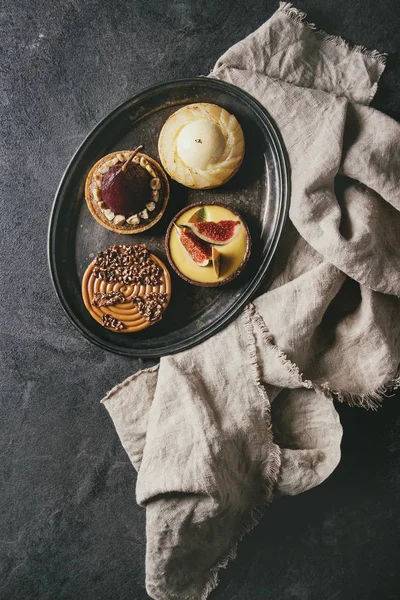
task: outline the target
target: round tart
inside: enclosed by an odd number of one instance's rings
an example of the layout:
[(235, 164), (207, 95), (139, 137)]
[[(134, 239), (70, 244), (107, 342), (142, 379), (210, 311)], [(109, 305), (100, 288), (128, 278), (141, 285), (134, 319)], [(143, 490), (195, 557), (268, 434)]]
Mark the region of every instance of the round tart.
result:
[(171, 282), (169, 273), (164, 263), (147, 249), (145, 245), (114, 245), (99, 253), (96, 258), (86, 269), (82, 282), (82, 295), (85, 306), (93, 318), (99, 323), (108, 329), (122, 333), (131, 333), (143, 330), (160, 320), (169, 303), (171, 295)]
[(216, 104), (197, 103), (184, 106), (169, 117), (162, 128), (159, 139), (158, 148), (161, 161), (165, 169), (172, 178), (187, 187), (202, 189), (217, 187), (227, 182), (238, 170), (243, 160), (245, 147), (243, 131), (235, 116)]
[(91, 213), (98, 223), (108, 229), (120, 234), (133, 234), (143, 232), (157, 223), (161, 218), (167, 205), (169, 197), (169, 184), (167, 176), (159, 163), (149, 156), (139, 151), (140, 147), (133, 151), (121, 151), (110, 153), (99, 160), (91, 169), (86, 180), (85, 191), (86, 202)]
[(178, 275), (189, 283), (200, 286), (213, 287), (226, 284), (239, 275), (247, 263), (250, 255), (251, 247), (251, 239), (248, 226), (237, 211), (225, 205), (215, 202), (200, 202), (189, 206), (180, 211), (169, 225), (166, 236), (166, 250), (169, 262)]

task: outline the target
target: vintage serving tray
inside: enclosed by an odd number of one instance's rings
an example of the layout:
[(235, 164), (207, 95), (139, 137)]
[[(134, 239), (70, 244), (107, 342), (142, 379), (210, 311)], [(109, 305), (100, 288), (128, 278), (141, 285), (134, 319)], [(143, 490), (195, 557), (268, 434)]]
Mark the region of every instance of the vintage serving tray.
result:
[[(67, 167), (56, 194), (50, 220), (48, 239), (48, 250), (50, 269), (55, 289), (64, 309), (72, 322), (87, 339), (106, 350), (123, 355), (139, 357), (157, 357), (181, 351), (200, 343), (228, 323), (254, 294), (265, 276), (277, 247), (287, 213), (289, 198), (289, 172), (283, 144), (276, 128), (268, 114), (260, 104), (239, 88), (210, 78), (201, 77), (166, 82), (145, 90), (118, 107), (99, 123), (82, 144)], [(172, 289), (171, 302), (161, 321), (139, 333), (121, 334), (105, 329), (94, 320), (84, 307), (80, 291), (82, 275), (97, 252), (114, 243), (144, 243), (168, 265), (164, 248), (164, 238), (169, 222), (182, 207), (195, 202), (217, 200), (233, 207), (241, 213), (249, 226), (253, 242), (251, 258), (241, 275), (225, 286), (213, 288), (203, 288), (190, 285), (178, 277), (171, 267)], [(220, 105), (236, 116), (244, 131), (246, 147), (245, 159), (239, 171), (230, 182), (219, 188), (208, 190), (190, 190), (171, 181), (171, 195), (165, 215), (155, 226), (142, 234), (130, 235), (118, 235), (101, 227), (90, 214), (84, 198), (84, 185), (87, 174), (94, 163), (105, 154), (117, 150), (131, 149), (141, 143), (145, 145), (145, 152), (158, 159), (157, 145), (159, 133), (167, 117), (180, 107), (193, 102), (208, 102)]]

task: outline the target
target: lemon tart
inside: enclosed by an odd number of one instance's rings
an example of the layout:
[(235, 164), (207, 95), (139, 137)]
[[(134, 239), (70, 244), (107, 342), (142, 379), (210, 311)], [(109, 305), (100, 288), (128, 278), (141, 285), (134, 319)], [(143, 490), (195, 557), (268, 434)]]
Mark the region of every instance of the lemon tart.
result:
[(166, 238), (166, 251), (169, 262), (178, 275), (188, 282), (195, 285), (213, 287), (222, 285), (229, 282), (241, 273), (248, 261), (251, 249), (251, 239), (249, 230), (246, 223), (237, 211), (225, 205), (216, 202), (204, 203), (194, 204), (185, 208), (178, 213), (168, 227)]

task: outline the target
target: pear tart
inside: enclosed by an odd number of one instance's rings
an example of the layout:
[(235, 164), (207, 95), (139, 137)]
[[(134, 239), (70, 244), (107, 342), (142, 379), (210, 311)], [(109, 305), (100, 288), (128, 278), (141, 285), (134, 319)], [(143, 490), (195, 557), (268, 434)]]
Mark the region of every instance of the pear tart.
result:
[(151, 227), (160, 220), (168, 203), (169, 195), (169, 184), (167, 176), (158, 162), (151, 157), (139, 151), (142, 145), (132, 151), (122, 151), (110, 153), (99, 160), (91, 169), (86, 180), (85, 191), (86, 202), (91, 213), (99, 224), (108, 229), (120, 234), (133, 234), (143, 232)]
[(235, 116), (219, 106), (207, 103), (197, 103), (184, 106), (169, 117), (161, 130), (158, 147), (161, 161), (164, 168), (172, 178), (187, 187), (202, 189), (217, 187), (228, 181), (238, 170), (243, 160), (245, 147), (243, 131)]
[(106, 328), (116, 332), (131, 333), (140, 331), (152, 325), (161, 319), (169, 303), (171, 295), (171, 282), (169, 273), (163, 262), (149, 251), (144, 244), (139, 245), (114, 245), (99, 253), (96, 258), (87, 268), (82, 281), (82, 296), (86, 308), (94, 319)]

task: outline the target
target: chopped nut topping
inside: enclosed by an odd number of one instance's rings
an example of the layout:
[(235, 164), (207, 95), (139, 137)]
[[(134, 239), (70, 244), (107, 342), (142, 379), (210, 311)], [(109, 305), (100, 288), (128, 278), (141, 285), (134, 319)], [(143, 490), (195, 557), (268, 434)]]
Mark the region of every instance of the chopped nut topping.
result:
[(108, 292), (110, 293), (96, 292), (93, 297), (92, 305), (98, 307), (106, 306), (110, 306), (114, 305), (118, 303), (124, 303), (125, 299), (124, 295), (119, 291), (115, 292)]
[(159, 178), (157, 177), (150, 179), (150, 188), (153, 190), (159, 190), (161, 187), (161, 183)]
[(155, 207), (156, 206), (154, 202), (148, 202), (150, 203), (146, 203), (146, 206), (149, 212), (150, 210), (150, 212), (154, 211)]
[(124, 215), (116, 215), (113, 221), (115, 225), (120, 225), (124, 223), (126, 219)]
[(111, 328), (116, 330), (120, 330), (124, 328), (124, 324), (120, 321), (116, 319), (109, 314), (104, 314), (102, 317), (102, 325), (105, 327)]
[(105, 209), (103, 212), (106, 217), (109, 221), (112, 221), (114, 218), (115, 217), (115, 213), (110, 209)]
[(140, 223), (140, 219), (138, 215), (136, 214), (137, 215), (133, 215), (127, 219), (127, 223), (129, 224), (136, 225)]
[(152, 177), (157, 177), (157, 173), (156, 172), (149, 163), (145, 167), (145, 168)]
[(137, 296), (132, 297), (132, 302), (136, 305), (139, 312), (147, 321), (151, 322), (156, 321), (160, 319), (164, 310), (164, 308), (168, 301), (168, 295), (165, 293), (150, 293), (143, 297)]
[(163, 271), (160, 266), (155, 263), (145, 245), (112, 245), (107, 249), (99, 253), (96, 258), (93, 270), (94, 277), (109, 282), (118, 282), (128, 285), (134, 285), (138, 284), (147, 285), (160, 285), (163, 280)]
[(105, 165), (109, 168), (113, 166), (119, 162), (117, 157), (115, 157), (105, 162)]

